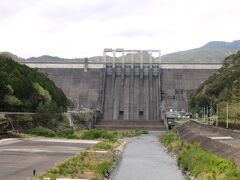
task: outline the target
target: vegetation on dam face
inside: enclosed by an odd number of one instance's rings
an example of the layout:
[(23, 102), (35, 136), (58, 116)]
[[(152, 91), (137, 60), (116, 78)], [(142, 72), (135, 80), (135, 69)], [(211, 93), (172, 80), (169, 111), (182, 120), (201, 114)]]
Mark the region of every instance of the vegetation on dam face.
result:
[(35, 69), (32, 69), (24, 65), (20, 65), (8, 56), (0, 54), (0, 111), (23, 111), (34, 112), (41, 106), (48, 104), (49, 106), (54, 107), (60, 111), (67, 109), (68, 101), (62, 90), (56, 87), (53, 81), (52, 81), (46, 76)]
[(236, 122), (240, 123), (240, 111), (239, 107), (240, 97), (240, 51), (237, 53), (229, 56), (225, 58), (222, 68), (218, 70), (215, 74), (209, 77), (208, 80), (203, 83), (194, 93), (191, 99), (191, 107), (194, 112), (201, 112), (201, 107), (213, 107), (216, 112), (217, 104), (218, 106), (219, 116), (219, 120), (222, 121), (226, 118), (226, 103), (230, 104), (229, 105), (229, 118), (231, 123)]

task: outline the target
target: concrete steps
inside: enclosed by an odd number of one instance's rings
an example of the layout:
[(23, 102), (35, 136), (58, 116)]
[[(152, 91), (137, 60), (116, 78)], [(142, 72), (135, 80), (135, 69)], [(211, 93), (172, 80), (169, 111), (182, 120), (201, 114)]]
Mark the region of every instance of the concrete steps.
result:
[(95, 124), (95, 128), (115, 129), (127, 129), (144, 130), (165, 130), (165, 127), (163, 123), (159, 121), (136, 121), (128, 120), (130, 121), (118, 120), (100, 120)]

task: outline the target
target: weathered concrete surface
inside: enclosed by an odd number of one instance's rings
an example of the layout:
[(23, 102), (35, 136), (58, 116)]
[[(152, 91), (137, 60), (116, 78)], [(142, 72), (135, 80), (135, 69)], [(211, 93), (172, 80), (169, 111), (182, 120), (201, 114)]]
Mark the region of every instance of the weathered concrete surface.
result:
[(163, 69), (162, 76), (162, 89), (164, 93), (164, 108), (168, 110), (171, 109), (184, 110), (189, 113), (189, 109), (190, 97), (191, 93), (200, 86), (200, 84), (207, 80), (209, 76), (216, 72), (217, 69), (208, 69), (204, 68), (206, 69)]
[(79, 64), (69, 63), (65, 64), (57, 63), (48, 63), (30, 63), (29, 66), (33, 67), (37, 67), (51, 79), (55, 82), (58, 87), (62, 88), (67, 97), (69, 97), (75, 103), (87, 108), (99, 108), (103, 110), (104, 120), (144, 120), (160, 120), (160, 109), (161, 105), (165, 110), (172, 109), (189, 111), (190, 94), (203, 82), (218, 69), (222, 66), (219, 64), (159, 64), (152, 64), (152, 68), (149, 63), (144, 63), (141, 69), (139, 63), (135, 63), (133, 68), (129, 64), (125, 64), (123, 68), (121, 64), (116, 64), (115, 68), (111, 63), (108, 63), (106, 69), (104, 64), (97, 64), (93, 68), (93, 64)]
[(112, 173), (110, 177), (111, 180), (177, 180), (186, 179), (177, 165), (175, 160), (166, 153), (163, 148), (160, 144), (158, 138), (159, 132), (155, 133), (151, 132), (149, 135), (145, 135), (137, 138), (128, 143), (122, 155), (122, 159), (120, 160), (119, 165)]
[(92, 143), (96, 143), (96, 141), (73, 141), (69, 140), (69, 141), (58, 139), (49, 139), (40, 138), (36, 139), (6, 139), (0, 140), (0, 180), (24, 180), (29, 179), (32, 175), (33, 169), (37, 169), (37, 175), (50, 168), (54, 166), (68, 158), (78, 153), (82, 150), (88, 148)]
[(62, 89), (67, 97), (71, 99), (75, 104), (75, 105), (79, 105), (88, 108), (94, 108), (101, 107), (102, 99), (101, 101), (102, 95), (102, 86), (103, 74), (102, 69), (90, 69), (89, 68), (87, 72), (84, 72), (84, 69), (76, 68), (63, 69), (59, 68), (42, 68), (44, 69), (40, 69), (40, 71), (47, 75), (50, 79), (54, 81), (58, 87)]
[[(214, 127), (205, 124), (201, 124), (193, 121), (190, 121), (176, 128), (180, 136), (188, 142), (191, 143), (200, 143), (198, 144), (207, 150), (208, 150), (223, 158), (233, 161), (237, 164), (236, 165), (240, 167), (240, 132), (238, 131), (227, 130), (222, 128)], [(232, 139), (226, 139), (223, 137), (232, 137)], [(218, 139), (214, 139), (211, 137), (218, 137)]]
[(105, 86), (104, 101), (104, 120), (125, 120), (144, 121), (148, 120), (150, 121), (155, 120), (159, 120), (160, 114), (159, 103), (160, 105), (160, 80), (158, 74), (154, 75), (141, 75), (134, 75), (134, 69), (129, 69), (129, 74), (119, 75), (113, 68), (113, 72), (109, 75), (106, 76)]

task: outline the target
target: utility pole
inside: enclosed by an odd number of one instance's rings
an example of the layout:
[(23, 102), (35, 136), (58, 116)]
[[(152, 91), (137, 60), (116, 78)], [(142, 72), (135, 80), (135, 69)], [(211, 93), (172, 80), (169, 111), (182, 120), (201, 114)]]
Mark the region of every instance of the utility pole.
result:
[(208, 122), (208, 108), (207, 106), (206, 112), (207, 120), (207, 124)]
[(216, 109), (217, 107), (216, 112), (216, 126), (218, 126), (218, 103), (217, 105)]
[(228, 125), (229, 121), (228, 123), (229, 119), (229, 106), (228, 101), (226, 105), (227, 107), (227, 115), (226, 124), (226, 128), (228, 128)]
[(204, 112), (203, 110), (204, 118), (204, 124), (206, 121), (206, 117), (205, 110), (205, 106), (204, 108)]

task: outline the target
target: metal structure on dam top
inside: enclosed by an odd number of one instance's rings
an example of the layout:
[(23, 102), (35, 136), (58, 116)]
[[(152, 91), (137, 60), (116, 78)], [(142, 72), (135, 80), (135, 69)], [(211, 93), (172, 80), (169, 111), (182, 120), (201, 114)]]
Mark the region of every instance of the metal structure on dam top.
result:
[(152, 68), (153, 60), (152, 52), (153, 54), (154, 52), (158, 53), (158, 63), (160, 68), (161, 60), (161, 51), (159, 50), (127, 50), (118, 48), (118, 49), (105, 48), (103, 52), (103, 62), (106, 68), (108, 62), (107, 61), (107, 53), (111, 52), (113, 56), (112, 65), (113, 63), (113, 68), (115, 68), (116, 60), (116, 53), (122, 53), (121, 60), (121, 64), (123, 69), (124, 68), (125, 62), (125, 53), (131, 53), (131, 68), (134, 68), (134, 62), (135, 64), (134, 57), (134, 53), (140, 53), (140, 68), (143, 68), (143, 52), (147, 52), (149, 55), (149, 62), (150, 68)]

